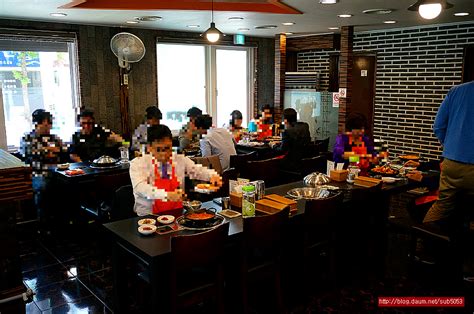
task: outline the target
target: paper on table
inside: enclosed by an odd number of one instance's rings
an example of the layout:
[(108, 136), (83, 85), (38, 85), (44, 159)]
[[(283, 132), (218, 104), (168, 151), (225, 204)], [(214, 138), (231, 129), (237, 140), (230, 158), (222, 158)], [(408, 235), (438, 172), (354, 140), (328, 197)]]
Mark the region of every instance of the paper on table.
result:
[(338, 170), (343, 170), (344, 163), (337, 163), (336, 168)]
[(327, 176), (330, 176), (330, 172), (333, 170), (334, 170), (335, 163), (332, 161), (327, 161)]

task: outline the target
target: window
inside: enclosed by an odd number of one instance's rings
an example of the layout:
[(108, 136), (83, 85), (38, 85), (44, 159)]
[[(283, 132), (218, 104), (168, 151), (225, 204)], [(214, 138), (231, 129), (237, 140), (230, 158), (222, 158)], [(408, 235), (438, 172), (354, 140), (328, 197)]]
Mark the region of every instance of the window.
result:
[(0, 131), (0, 146), (7, 146), (9, 150), (19, 147), (22, 136), (33, 129), (31, 118), (32, 112), (38, 109), (43, 109), (52, 113), (54, 118), (52, 133), (57, 134), (64, 141), (70, 141), (72, 135), (75, 131), (76, 111), (79, 102), (78, 97), (76, 74), (75, 38), (48, 37), (43, 35), (37, 38), (28, 35), (28, 38), (14, 37), (0, 34), (0, 90), (2, 96), (0, 100), (0, 122), (5, 128), (4, 132)]
[(162, 123), (167, 125), (173, 130), (178, 130), (186, 121), (186, 112), (191, 106), (196, 106), (213, 117), (213, 123), (219, 127), (229, 123), (230, 113), (234, 110), (240, 110), (243, 115), (243, 123), (246, 124), (250, 115), (253, 111), (253, 48), (174, 44), (164, 44), (158, 43), (157, 48), (158, 82), (158, 92), (159, 106), (163, 114), (163, 119)]

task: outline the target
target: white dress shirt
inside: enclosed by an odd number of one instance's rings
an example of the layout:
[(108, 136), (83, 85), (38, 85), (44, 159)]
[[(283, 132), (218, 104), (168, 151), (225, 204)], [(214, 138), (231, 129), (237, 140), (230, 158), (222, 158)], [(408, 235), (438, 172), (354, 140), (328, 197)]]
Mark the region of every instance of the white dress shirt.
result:
[(222, 169), (225, 170), (229, 168), (230, 164), (230, 155), (236, 155), (236, 151), (234, 143), (234, 138), (232, 134), (229, 130), (221, 128), (212, 128), (206, 133), (200, 141), (200, 147), (202, 156), (205, 157), (213, 155), (218, 155), (221, 165)]
[[(154, 199), (159, 199), (165, 201), (167, 200), (167, 192), (163, 189), (159, 189), (154, 186), (155, 174), (152, 154), (146, 154), (132, 160), (130, 164), (130, 173), (135, 201), (134, 211), (140, 216), (148, 215), (152, 213), (152, 207)], [(191, 159), (181, 154), (173, 153), (171, 160), (172, 164), (175, 168), (175, 173), (180, 184), (180, 188), (184, 190), (185, 175), (188, 175), (191, 179), (195, 179), (205, 181), (209, 181), (212, 175), (218, 175), (215, 171), (194, 163)], [(171, 166), (168, 170), (171, 177)]]

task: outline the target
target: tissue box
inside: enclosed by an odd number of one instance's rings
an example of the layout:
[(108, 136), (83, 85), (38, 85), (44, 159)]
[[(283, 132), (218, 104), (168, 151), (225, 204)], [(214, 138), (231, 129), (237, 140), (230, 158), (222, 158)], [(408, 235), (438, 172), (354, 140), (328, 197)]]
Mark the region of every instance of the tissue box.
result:
[(263, 199), (256, 201), (256, 211), (259, 211), (268, 214), (273, 214), (278, 212), (282, 210), (287, 207), (287, 205), (280, 203), (267, 199)]
[(331, 170), (330, 175), (330, 179), (339, 182), (341, 182), (346, 180), (348, 175), (348, 170)]
[(241, 208), (242, 206), (242, 202), (243, 194), (241, 193), (234, 192), (230, 192), (230, 201), (231, 207)]

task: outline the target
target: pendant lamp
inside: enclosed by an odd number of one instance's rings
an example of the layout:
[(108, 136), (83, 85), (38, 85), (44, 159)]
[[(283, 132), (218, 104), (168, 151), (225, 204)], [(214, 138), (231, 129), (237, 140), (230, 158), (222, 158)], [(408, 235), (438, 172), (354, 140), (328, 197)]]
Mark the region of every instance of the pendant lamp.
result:
[(448, 9), (453, 7), (453, 5), (449, 3), (445, 0), (419, 0), (407, 9), (413, 11), (418, 11), (420, 16), (425, 19), (432, 19), (436, 18), (440, 14), (443, 9)]
[(210, 28), (209, 28), (201, 35), (204, 35), (209, 42), (214, 43), (218, 41), (223, 34), (223, 33), (216, 28), (213, 19), (213, 0), (211, 2), (211, 19)]

